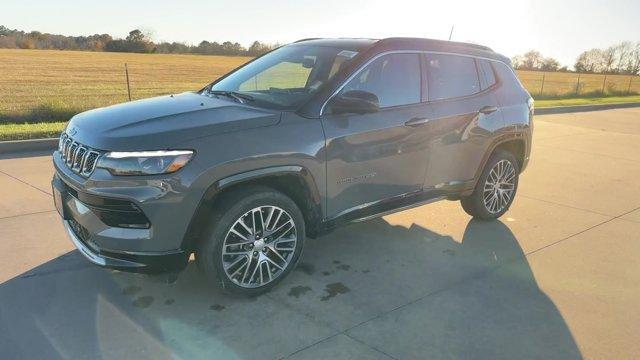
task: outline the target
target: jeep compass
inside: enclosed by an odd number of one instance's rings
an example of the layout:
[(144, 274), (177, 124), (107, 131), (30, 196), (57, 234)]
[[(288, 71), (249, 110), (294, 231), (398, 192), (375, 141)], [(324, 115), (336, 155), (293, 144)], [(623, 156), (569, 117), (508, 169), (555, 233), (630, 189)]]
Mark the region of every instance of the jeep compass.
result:
[(533, 100), (519, 82), (507, 58), (481, 45), (424, 39), (390, 38), (386, 39), (307, 39), (279, 48), (245, 64), (198, 91), (146, 99), (84, 112), (72, 118), (62, 135), (53, 159), (56, 171), (52, 181), (55, 206), (74, 245), (90, 261), (98, 265), (127, 271), (146, 272), (178, 271), (186, 266), (192, 254), (210, 282), (227, 290), (250, 295), (269, 290), (291, 272), (300, 258), (306, 237), (316, 237), (341, 224), (375, 217), (442, 199), (459, 200), (464, 211), (481, 220), (497, 219), (509, 209), (517, 190), (519, 175), (528, 164), (531, 145)]

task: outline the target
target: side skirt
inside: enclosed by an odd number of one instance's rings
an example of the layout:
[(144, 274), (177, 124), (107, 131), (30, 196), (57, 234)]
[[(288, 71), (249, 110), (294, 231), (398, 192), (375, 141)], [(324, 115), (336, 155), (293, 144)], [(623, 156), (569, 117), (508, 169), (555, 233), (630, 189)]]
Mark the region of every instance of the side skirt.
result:
[(440, 189), (430, 189), (428, 190), (421, 190), (361, 205), (344, 211), (333, 217), (323, 221), (320, 227), (320, 234), (325, 234), (330, 232), (341, 225), (369, 220), (378, 217), (446, 199), (456, 195), (456, 193)]

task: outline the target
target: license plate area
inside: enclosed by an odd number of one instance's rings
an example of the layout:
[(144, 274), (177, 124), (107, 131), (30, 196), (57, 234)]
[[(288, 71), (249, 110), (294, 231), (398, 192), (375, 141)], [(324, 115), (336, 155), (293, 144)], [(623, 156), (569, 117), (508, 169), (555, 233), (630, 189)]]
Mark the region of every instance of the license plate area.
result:
[(58, 184), (60, 183), (56, 184), (56, 180), (52, 185), (52, 190), (54, 203), (55, 207), (59, 214), (64, 220), (68, 220), (68, 211), (66, 211), (65, 201), (66, 197), (66, 191), (63, 189), (59, 189), (64, 185)]

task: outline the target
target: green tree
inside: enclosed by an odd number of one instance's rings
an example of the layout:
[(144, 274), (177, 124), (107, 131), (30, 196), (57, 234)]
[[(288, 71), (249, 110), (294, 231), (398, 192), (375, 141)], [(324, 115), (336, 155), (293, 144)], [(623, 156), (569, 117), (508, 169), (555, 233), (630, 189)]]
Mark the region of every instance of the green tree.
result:
[(146, 37), (142, 32), (142, 31), (138, 29), (133, 29), (135, 30), (130, 31), (128, 36), (126, 38), (127, 41), (132, 42), (140, 42), (147, 41)]

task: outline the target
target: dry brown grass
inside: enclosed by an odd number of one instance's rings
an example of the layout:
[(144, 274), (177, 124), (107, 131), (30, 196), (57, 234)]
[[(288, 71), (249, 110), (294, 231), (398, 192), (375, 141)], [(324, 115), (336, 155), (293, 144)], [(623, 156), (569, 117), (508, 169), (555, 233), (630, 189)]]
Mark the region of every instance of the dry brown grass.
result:
[(127, 91), (125, 78), (124, 63), (128, 64), (133, 99), (137, 99), (171, 93), (196, 90), (250, 59), (245, 57), (112, 53), (38, 50), (18, 50), (0, 49), (0, 122), (4, 119), (65, 120), (65, 116), (84, 110), (127, 101)]
[[(609, 75), (605, 76), (600, 74), (584, 74), (553, 72), (525, 71), (519, 70), (517, 72), (518, 76), (525, 87), (535, 97), (556, 97), (569, 96), (592, 95), (600, 95), (604, 85), (604, 89), (605, 95), (622, 95), (627, 93), (627, 89), (631, 93), (636, 93), (640, 92), (640, 76), (618, 75)], [(544, 77), (544, 87), (542, 87), (543, 75)], [(628, 87), (631, 79), (631, 88)], [(580, 79), (578, 88), (578, 76)]]
[[(133, 100), (171, 93), (197, 90), (251, 58), (244, 57), (150, 54), (0, 49), (0, 122), (9, 122), (66, 120), (79, 111), (127, 101), (124, 63), (128, 63)], [(576, 94), (577, 73), (546, 73), (543, 97)], [(542, 72), (517, 71), (523, 83), (534, 96), (540, 97)], [(601, 91), (603, 75), (581, 75), (580, 95)], [(626, 92), (629, 81), (629, 76), (608, 76), (605, 92), (617, 94)], [(640, 92), (640, 77), (634, 77), (631, 92)]]

